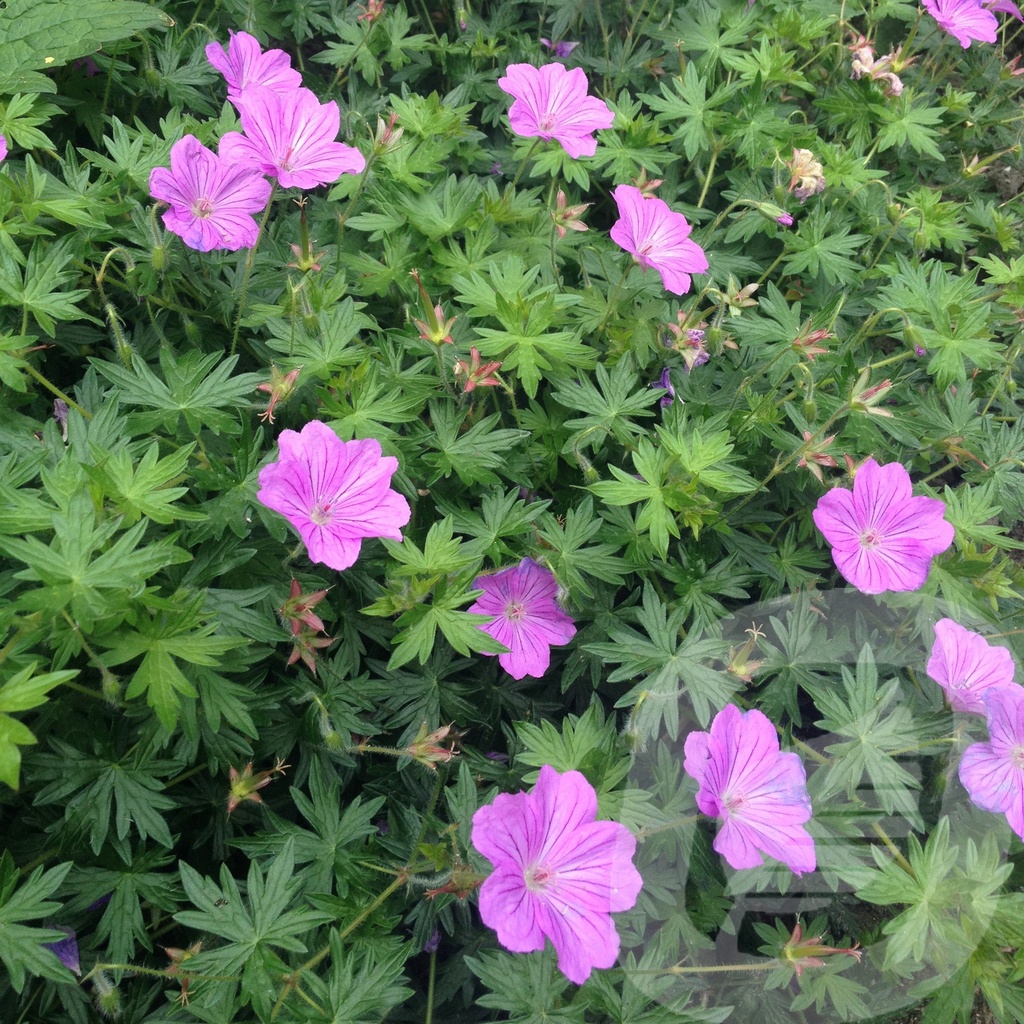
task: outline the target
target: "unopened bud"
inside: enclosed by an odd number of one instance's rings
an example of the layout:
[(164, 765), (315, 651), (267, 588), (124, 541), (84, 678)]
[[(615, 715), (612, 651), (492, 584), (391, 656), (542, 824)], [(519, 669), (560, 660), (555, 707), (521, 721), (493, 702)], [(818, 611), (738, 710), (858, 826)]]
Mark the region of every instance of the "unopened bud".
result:
[(159, 273), (164, 270), (166, 263), (166, 247), (162, 243), (154, 246), (151, 252), (151, 264), (155, 270)]

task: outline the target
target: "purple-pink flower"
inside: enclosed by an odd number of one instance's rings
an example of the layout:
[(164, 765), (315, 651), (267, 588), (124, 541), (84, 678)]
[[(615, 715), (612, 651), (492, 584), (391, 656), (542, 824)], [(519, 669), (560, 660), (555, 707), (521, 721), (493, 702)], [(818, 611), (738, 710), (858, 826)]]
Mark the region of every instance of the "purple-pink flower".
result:
[(797, 753), (781, 752), (778, 735), (769, 718), (755, 708), (744, 713), (729, 703), (714, 718), (709, 732), (693, 731), (686, 737), (684, 770), (700, 784), (695, 802), (702, 813), (724, 820), (712, 846), (735, 869), (756, 867), (763, 863), (762, 852), (782, 862), (798, 875), (816, 869), (815, 842), (804, 826), (812, 814), (804, 767)]
[(258, 169), (216, 155), (204, 147), (193, 135), (186, 135), (170, 148), (170, 169), (158, 167), (151, 172), (149, 186), (152, 196), (169, 204), (170, 208), (161, 217), (168, 230), (180, 236), (189, 247), (203, 252), (218, 248), (232, 250), (250, 247), (256, 242), (258, 227), (253, 215), (264, 208), (272, 189)]
[(567, 644), (577, 632), (572, 619), (557, 604), (558, 585), (553, 573), (530, 558), (524, 558), (520, 564), (489, 575), (479, 576), (474, 582), (473, 589), (481, 589), (485, 593), (467, 610), (472, 613), (493, 615), (493, 621), (478, 627), (509, 648), (509, 652), (498, 655), (500, 666), (517, 680), (525, 676), (542, 677), (550, 665), (550, 646)]
[(248, 33), (231, 31), (227, 52), (219, 41), (208, 44), (205, 51), (209, 63), (225, 77), (228, 88), (228, 97), (234, 102), (247, 87), (254, 85), (266, 87), (279, 92), (286, 92), (300, 88), (302, 84), (301, 74), (292, 68), (289, 55), (283, 50), (273, 49), (263, 52), (257, 39)]
[(691, 274), (705, 272), (709, 269), (706, 255), (699, 245), (689, 239), (691, 227), (684, 216), (671, 210), (665, 202), (655, 196), (647, 196), (637, 187), (619, 184), (613, 192), (620, 216), (610, 230), (611, 237), (618, 245), (631, 254), (642, 268), (652, 267), (661, 275), (665, 289), (680, 296), (690, 290)]
[(1013, 684), (1015, 667), (1012, 656), (1006, 648), (990, 644), (983, 636), (962, 626), (950, 618), (943, 618), (934, 625), (935, 639), (926, 668), (927, 675), (942, 687), (953, 711), (985, 715), (986, 711), (984, 700), (985, 693), (993, 687)]
[(4, 160), (8, 153), (8, 148), (6, 138), (0, 133), (0, 161)]
[(397, 458), (382, 456), (380, 444), (374, 439), (343, 441), (324, 422), (310, 421), (298, 432), (283, 429), (278, 439), (280, 459), (260, 469), (257, 499), (264, 505), (284, 515), (297, 530), (312, 560), (341, 571), (356, 562), (364, 538), (381, 537), (402, 541), (401, 528), (409, 522), (411, 510), (407, 500), (389, 486), (398, 465)]
[(973, 41), (996, 43), (998, 22), (991, 10), (982, 5), (981, 0), (922, 0), (923, 5), (931, 16), (936, 20), (942, 30), (955, 37), (963, 48), (968, 48)]
[(987, 689), (984, 696), (988, 717), (989, 742), (970, 745), (964, 752), (959, 769), (959, 776), (973, 803), (984, 810), (1005, 814), (1013, 831), (1024, 840), (1024, 687), (1014, 685)]
[(557, 140), (571, 157), (594, 156), (596, 149), (595, 130), (610, 128), (614, 120), (614, 114), (604, 101), (588, 95), (588, 79), (581, 68), (568, 69), (557, 61), (538, 68), (526, 63), (508, 65), (505, 76), (498, 80), (499, 88), (516, 98), (509, 110), (510, 127), (515, 134), (525, 137), (537, 137)]
[(568, 57), (579, 44), (579, 42), (565, 40), (553, 42), (551, 40), (542, 37), (539, 42), (548, 49), (552, 51), (556, 57), (563, 58)]
[(852, 491), (839, 487), (833, 488), (820, 498), (813, 513), (814, 522), (831, 546), (833, 559), (840, 574), (857, 589), (866, 594), (877, 594), (887, 591), (910, 591), (920, 589), (926, 581), (932, 558), (949, 548), (954, 536), (954, 528), (944, 520), (945, 503), (939, 499), (913, 495), (909, 472), (899, 463), (880, 465), (872, 458), (857, 469)]
[(322, 105), (314, 93), (303, 88), (283, 93), (252, 84), (235, 101), (245, 134), (228, 132), (221, 138), (220, 153), (223, 158), (258, 167), (262, 173), (276, 176), (282, 187), (309, 189), (336, 181), (343, 173), (360, 173), (365, 167), (365, 159), (358, 149), (336, 141), (340, 126), (339, 107), (332, 101)]
[(501, 794), (473, 815), (471, 839), (474, 848), (496, 868), (480, 887), (479, 906), (483, 922), (496, 931), (499, 942), (512, 952), (540, 952), (549, 938), (558, 956), (558, 968), (572, 981), (581, 985), (595, 968), (613, 967), (621, 944), (610, 914), (632, 908), (643, 883), (632, 861), (637, 841), (625, 826), (615, 822), (596, 821), (597, 794), (581, 773), (572, 770), (562, 774), (545, 765), (531, 793)]

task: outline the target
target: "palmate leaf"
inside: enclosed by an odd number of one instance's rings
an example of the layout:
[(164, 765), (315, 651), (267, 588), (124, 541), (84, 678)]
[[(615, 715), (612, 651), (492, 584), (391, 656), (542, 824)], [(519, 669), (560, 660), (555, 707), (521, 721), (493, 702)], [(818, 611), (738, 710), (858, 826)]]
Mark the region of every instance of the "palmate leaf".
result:
[(6, 681), (0, 688), (0, 781), (14, 789), (18, 788), (21, 755), (19, 747), (34, 744), (36, 739), (28, 728), (10, 716), (10, 712), (29, 710), (44, 703), (48, 692), (55, 687), (75, 677), (78, 670), (70, 670), (34, 675), (35, 664), (28, 666)]
[(176, 607), (172, 604), (163, 613), (150, 617), (140, 617), (135, 628), (124, 631), (103, 642), (112, 648), (103, 659), (110, 668), (142, 655), (143, 659), (128, 685), (125, 696), (130, 698), (144, 694), (160, 720), (169, 731), (174, 729), (177, 722), (181, 697), (193, 698), (197, 696), (196, 688), (176, 664), (177, 660), (204, 666), (217, 666), (219, 655), (250, 642), (245, 637), (213, 635), (218, 623), (203, 623), (201, 609), (204, 599), (202, 595), (192, 598), (181, 592)]
[(176, 802), (163, 793), (164, 785), (159, 776), (169, 775), (179, 764), (166, 759), (154, 760), (140, 747), (126, 754), (108, 747), (97, 751), (84, 750), (51, 736), (48, 742), (54, 753), (37, 754), (33, 760), (40, 777), (52, 780), (38, 791), (36, 802), (39, 806), (56, 805), (64, 808), (64, 821), (54, 827), (64, 832), (88, 831), (88, 841), (93, 853), (99, 854), (109, 839), (126, 862), (129, 858), (128, 835), (133, 831), (143, 839), (152, 838), (165, 847), (172, 847), (172, 838), (164, 813), (176, 807)]
[(75, 59), (95, 52), (104, 45), (130, 36), (143, 30), (174, 25), (173, 20), (161, 10), (148, 4), (126, 0), (77, 0), (73, 4), (63, 0), (8, 0), (0, 24), (0, 94), (16, 92), (56, 92), (56, 86), (46, 76), (36, 73), (38, 69), (59, 67)]
[(60, 904), (49, 899), (59, 886), (72, 866), (70, 862), (44, 872), (42, 867), (36, 868), (22, 885), (18, 886), (20, 873), (10, 853), (6, 850), (0, 860), (0, 960), (5, 966), (15, 991), (22, 992), (27, 974), (44, 977), (57, 982), (74, 983), (75, 979), (51, 951), (44, 948), (43, 943), (59, 941), (65, 933), (52, 929), (26, 926), (22, 922), (48, 918), (60, 909)]
[(228, 943), (205, 951), (189, 961), (197, 972), (218, 975), (242, 974), (242, 997), (253, 1004), (262, 1019), (269, 1019), (272, 1001), (280, 987), (282, 962), (274, 950), (307, 953), (304, 937), (311, 929), (330, 920), (332, 915), (299, 905), (298, 891), (302, 883), (302, 873), (296, 874), (293, 845), (290, 840), (264, 873), (255, 862), (251, 862), (244, 887), (245, 895), (225, 864), (221, 866), (219, 884), (202, 876), (186, 863), (180, 862), (180, 875), (187, 896), (196, 909), (179, 912), (174, 918), (184, 927), (224, 938)]
[(902, 691), (899, 679), (894, 679), (880, 685), (871, 648), (865, 645), (859, 655), (855, 674), (842, 666), (843, 690), (831, 684), (808, 686), (817, 707), (825, 715), (816, 725), (837, 735), (842, 740), (825, 748), (834, 758), (819, 799), (826, 800), (841, 792), (852, 798), (856, 797), (865, 771), (869, 777), (875, 799), (887, 813), (899, 812), (916, 828), (923, 829), (924, 825), (915, 791), (920, 789), (920, 781), (897, 762), (894, 756), (917, 742), (925, 742), (929, 737), (921, 722), (906, 704), (896, 702)]
[(93, 360), (96, 370), (119, 388), (122, 402), (157, 411), (133, 416), (133, 424), (138, 433), (147, 433), (157, 428), (172, 432), (178, 429), (179, 418), (183, 416), (189, 429), (197, 435), (204, 426), (216, 433), (237, 429), (237, 419), (223, 410), (238, 410), (252, 405), (254, 393), (262, 378), (257, 373), (231, 374), (239, 357), (230, 356), (222, 360), (222, 353), (203, 354), (190, 350), (177, 360), (169, 351), (161, 353), (161, 368), (166, 379), (162, 381), (144, 361), (136, 360), (131, 370), (100, 360)]
[(721, 709), (741, 685), (740, 681), (711, 666), (711, 661), (727, 659), (728, 644), (722, 640), (698, 637), (695, 633), (682, 639), (681, 630), (688, 609), (664, 605), (650, 585), (644, 589), (643, 606), (636, 615), (643, 632), (626, 625), (614, 626), (609, 630), (610, 643), (587, 644), (586, 650), (620, 666), (608, 676), (611, 683), (643, 676), (643, 680), (616, 702), (616, 707), (633, 707), (630, 728), (643, 738), (650, 738), (657, 734), (663, 721), (670, 738), (677, 739), (680, 725), (679, 698), (684, 693), (689, 697), (696, 717), (704, 727), (710, 721), (712, 712)]
[(123, 615), (126, 595), (138, 592), (149, 577), (165, 566), (190, 559), (188, 554), (174, 545), (173, 538), (164, 538), (151, 544), (140, 546), (148, 525), (144, 519), (125, 531), (107, 547), (119, 524), (115, 519), (97, 525), (91, 500), (87, 493), (78, 493), (71, 499), (66, 512), (54, 513), (52, 520), (55, 534), (52, 544), (46, 545), (36, 538), (0, 538), (0, 550), (29, 566), (16, 574), (18, 578), (41, 582), (44, 586), (22, 593), (20, 600), (22, 607), (53, 613), (67, 607), (78, 624), (88, 632), (101, 617)]

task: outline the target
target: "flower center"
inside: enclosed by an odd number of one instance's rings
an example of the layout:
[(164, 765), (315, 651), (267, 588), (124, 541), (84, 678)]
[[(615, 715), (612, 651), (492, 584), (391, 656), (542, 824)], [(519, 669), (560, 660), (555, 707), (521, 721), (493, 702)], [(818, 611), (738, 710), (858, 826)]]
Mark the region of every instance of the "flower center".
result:
[(742, 795), (736, 794), (723, 794), (722, 801), (726, 810), (730, 814), (736, 813), (743, 807), (746, 801)]
[(538, 127), (543, 131), (550, 132), (554, 125), (555, 120), (553, 112), (548, 111), (538, 120)]
[(196, 218), (204, 219), (208, 219), (214, 211), (214, 206), (212, 201), (206, 197), (201, 197), (192, 204), (191, 211)]
[(510, 601), (506, 607), (505, 612), (505, 618), (512, 622), (520, 622), (526, 617), (526, 609), (524, 603), (520, 601)]
[(1010, 762), (1019, 770), (1024, 771), (1024, 744), (1018, 744), (1010, 751)]
[(315, 525), (322, 526), (329, 524), (333, 519), (334, 515), (333, 508), (333, 499), (329, 498), (321, 497), (317, 499), (310, 513), (310, 519)]
[(539, 864), (528, 867), (524, 873), (524, 877), (527, 888), (532, 892), (541, 892), (548, 888), (556, 876), (556, 872), (544, 865)]
[(864, 531), (860, 536), (859, 540), (862, 547), (871, 550), (878, 548), (882, 542), (882, 538), (881, 534), (876, 528), (872, 527)]

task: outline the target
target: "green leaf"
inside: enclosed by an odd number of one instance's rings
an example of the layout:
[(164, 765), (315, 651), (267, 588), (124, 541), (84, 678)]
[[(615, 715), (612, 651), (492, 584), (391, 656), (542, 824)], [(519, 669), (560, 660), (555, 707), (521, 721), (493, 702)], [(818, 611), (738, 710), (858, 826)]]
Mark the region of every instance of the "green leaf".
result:
[(467, 429), (463, 429), (468, 416), (468, 409), (460, 408), (452, 403), (430, 402), (430, 421), (435, 431), (428, 441), (436, 451), (426, 451), (422, 458), (434, 470), (427, 482), (431, 485), (455, 472), (464, 484), (497, 484), (501, 480), (494, 470), (508, 467), (511, 451), (530, 436), (527, 431), (509, 428), (495, 429), (501, 417), (497, 412), (481, 419)]
[(63, 286), (78, 279), (79, 271), (69, 268), (75, 258), (73, 237), (67, 236), (56, 243), (38, 240), (32, 244), (23, 272), (5, 248), (0, 246), (0, 306), (11, 306), (21, 309), (26, 316), (30, 313), (42, 330), (52, 337), (56, 335), (56, 322), (78, 320), (83, 318), (94, 319), (77, 308), (77, 303), (90, 294), (86, 289), (64, 290)]
[(103, 641), (111, 648), (104, 658), (106, 666), (113, 667), (142, 655), (143, 659), (128, 685), (125, 696), (131, 698), (144, 694), (165, 728), (172, 732), (177, 722), (181, 697), (195, 698), (197, 694), (195, 687), (179, 668), (175, 659), (203, 666), (219, 665), (219, 656), (232, 649), (248, 644), (244, 637), (212, 635), (217, 628), (216, 622), (201, 624), (203, 596), (192, 598), (182, 592), (176, 605), (171, 602), (167, 611), (153, 616), (142, 616), (133, 628)]
[(225, 944), (199, 954), (188, 963), (196, 972), (217, 975), (242, 974), (242, 999), (252, 1003), (261, 1017), (269, 1020), (273, 994), (279, 989), (281, 960), (272, 952), (279, 949), (300, 953), (307, 952), (305, 938), (311, 929), (330, 920), (332, 915), (305, 907), (299, 894), (304, 873), (295, 871), (294, 844), (289, 840), (264, 873), (256, 862), (251, 862), (244, 887), (245, 896), (226, 865), (221, 865), (219, 885), (182, 861), (179, 866), (182, 883), (189, 900), (196, 909), (178, 912), (174, 918), (183, 926), (197, 932), (207, 932), (227, 940)]
[(174, 506), (174, 501), (188, 493), (188, 487), (167, 487), (168, 484), (185, 476), (193, 444), (185, 445), (167, 457), (159, 460), (159, 444), (154, 442), (147, 449), (141, 461), (136, 465), (125, 447), (112, 454), (95, 445), (91, 448), (96, 464), (83, 466), (86, 473), (123, 514), (125, 525), (134, 525), (142, 516), (164, 525), (175, 520), (200, 521), (206, 518), (204, 513)]
[(72, 866), (70, 862), (46, 871), (39, 867), (18, 887), (19, 871), (10, 853), (5, 850), (0, 860), (0, 960), (5, 964), (13, 989), (19, 993), (23, 990), (27, 974), (63, 983), (75, 984), (73, 975), (43, 943), (54, 942), (65, 937), (63, 932), (52, 929), (26, 926), (21, 922), (49, 918), (60, 910), (61, 904), (49, 899), (56, 891)]
[(159, 411), (136, 415), (133, 422), (137, 432), (148, 433), (158, 428), (171, 432), (177, 431), (180, 418), (184, 417), (188, 429), (196, 435), (205, 427), (216, 433), (237, 431), (237, 418), (222, 411), (226, 409), (236, 410), (251, 407), (260, 375), (248, 373), (231, 376), (239, 357), (233, 355), (223, 359), (221, 353), (202, 354), (196, 351), (186, 351), (179, 360), (167, 349), (161, 349), (161, 365), (166, 381), (161, 380), (142, 359), (135, 359), (132, 370), (100, 360), (93, 360), (96, 370), (119, 388), (122, 402)]
[(724, 672), (711, 667), (711, 661), (727, 659), (728, 644), (721, 640), (700, 638), (695, 634), (681, 638), (681, 629), (687, 609), (664, 605), (650, 585), (644, 589), (642, 608), (635, 613), (642, 631), (626, 625), (613, 625), (609, 630), (610, 643), (587, 644), (586, 650), (620, 666), (608, 676), (611, 683), (643, 676), (643, 680), (616, 702), (616, 707), (632, 707), (629, 729), (642, 739), (657, 735), (663, 721), (670, 737), (676, 739), (679, 728), (679, 698), (685, 693), (690, 699), (697, 719), (706, 726), (714, 709), (719, 710), (743, 684)]
[(7, 680), (0, 688), (0, 781), (16, 791), (18, 787), (21, 758), (19, 747), (36, 743), (35, 737), (23, 724), (10, 717), (10, 713), (32, 709), (46, 702), (46, 696), (51, 689), (73, 678), (78, 674), (78, 670), (66, 670), (35, 675), (35, 665), (29, 665)]
[(895, 757), (916, 743), (924, 743), (931, 737), (923, 723), (900, 698), (903, 690), (897, 678), (880, 685), (871, 648), (867, 644), (860, 650), (855, 673), (842, 666), (842, 690), (833, 684), (810, 684), (808, 688), (824, 717), (816, 724), (844, 739), (825, 748), (834, 758), (817, 799), (827, 800), (841, 793), (852, 799), (858, 796), (863, 776), (866, 772), (872, 785), (874, 799), (888, 814), (899, 813), (921, 831), (924, 827), (916, 791), (920, 789), (920, 781), (899, 764)]
[(147, 29), (173, 26), (173, 20), (161, 10), (150, 5), (129, 0), (77, 0), (72, 5), (63, 0), (8, 0), (0, 25), (0, 94), (19, 91), (34, 92), (57, 92), (55, 85), (45, 76), (33, 73), (36, 69), (59, 67), (77, 58), (92, 54), (105, 45)]

